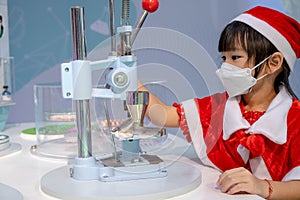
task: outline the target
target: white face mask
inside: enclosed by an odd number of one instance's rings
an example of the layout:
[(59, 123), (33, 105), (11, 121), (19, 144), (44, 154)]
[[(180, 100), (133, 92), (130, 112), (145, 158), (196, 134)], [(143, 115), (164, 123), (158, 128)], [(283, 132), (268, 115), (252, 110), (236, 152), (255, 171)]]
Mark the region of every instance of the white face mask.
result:
[(216, 71), (216, 72), (229, 96), (230, 97), (232, 97), (248, 93), (252, 87), (256, 84), (257, 81), (263, 78), (269, 74), (266, 74), (257, 79), (252, 76), (251, 72), (258, 67), (267, 60), (270, 56), (269, 56), (262, 61), (251, 69), (249, 68), (240, 68), (226, 62), (222, 63), (221, 68)]

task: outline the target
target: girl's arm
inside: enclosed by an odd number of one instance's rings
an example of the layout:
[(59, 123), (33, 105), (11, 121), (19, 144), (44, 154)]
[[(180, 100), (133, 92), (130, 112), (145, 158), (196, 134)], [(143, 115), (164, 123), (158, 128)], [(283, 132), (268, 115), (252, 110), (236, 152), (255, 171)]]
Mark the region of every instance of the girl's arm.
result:
[(296, 180), (294, 181), (286, 181), (284, 182), (270, 181), (270, 183), (273, 189), (273, 192), (270, 198), (270, 199), (290, 200), (299, 200), (300, 198), (300, 180)]
[(179, 116), (175, 107), (166, 105), (166, 104), (162, 102), (159, 98), (154, 95), (139, 81), (138, 85), (139, 87), (139, 91), (148, 91), (149, 93), (149, 104), (146, 111), (146, 117), (154, 124), (158, 126), (169, 127), (179, 127)]
[(259, 179), (253, 175), (247, 170), (241, 167), (225, 171), (223, 174), (221, 174), (217, 183), (221, 188), (221, 191), (230, 194), (237, 194), (245, 192), (251, 194), (255, 194), (260, 196), (264, 198), (278, 200), (293, 200), (300, 199), (300, 180), (290, 181), (268, 181), (261, 179)]

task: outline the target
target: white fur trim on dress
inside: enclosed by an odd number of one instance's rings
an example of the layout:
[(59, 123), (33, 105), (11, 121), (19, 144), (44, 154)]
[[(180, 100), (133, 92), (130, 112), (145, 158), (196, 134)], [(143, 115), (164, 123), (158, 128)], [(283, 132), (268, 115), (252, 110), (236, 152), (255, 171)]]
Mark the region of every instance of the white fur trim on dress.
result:
[(289, 172), (288, 172), (282, 180), (283, 181), (298, 180), (300, 180), (300, 166), (294, 168)]
[(204, 140), (202, 127), (201, 123), (198, 109), (196, 103), (194, 99), (190, 99), (190, 100), (185, 101), (182, 103), (189, 130), (192, 140), (195, 150), (199, 158), (205, 165), (213, 167), (217, 169), (220, 169), (212, 163), (209, 159), (207, 155), (206, 150), (207, 148)]
[(243, 160), (245, 164), (248, 162), (250, 154), (250, 151), (242, 145), (240, 143), (237, 148), (237, 151)]
[(238, 130), (243, 129), (249, 129), (245, 131), (248, 134), (254, 134), (258, 133), (262, 134), (274, 142), (278, 144), (284, 144), (287, 140), (287, 118), (289, 110), (292, 105), (292, 98), (287, 91), (286, 87), (281, 87), (280, 91), (277, 95), (272, 101), (267, 110), (265, 114), (259, 118), (256, 122), (251, 125), (242, 116), (241, 111), (239, 105), (240, 96), (230, 98), (227, 100), (224, 112), (223, 131), (223, 139), (228, 140), (233, 133)]
[(249, 160), (250, 165), (252, 173), (258, 178), (263, 179), (273, 180), (270, 174), (262, 157), (260, 156)]

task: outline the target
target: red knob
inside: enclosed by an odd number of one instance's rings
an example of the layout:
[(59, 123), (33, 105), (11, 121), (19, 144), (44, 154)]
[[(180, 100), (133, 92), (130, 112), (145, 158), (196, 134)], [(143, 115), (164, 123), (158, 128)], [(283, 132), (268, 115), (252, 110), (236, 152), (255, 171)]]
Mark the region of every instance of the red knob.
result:
[(158, 0), (142, 0), (142, 5), (143, 9), (151, 13), (156, 11), (159, 5), (159, 4)]

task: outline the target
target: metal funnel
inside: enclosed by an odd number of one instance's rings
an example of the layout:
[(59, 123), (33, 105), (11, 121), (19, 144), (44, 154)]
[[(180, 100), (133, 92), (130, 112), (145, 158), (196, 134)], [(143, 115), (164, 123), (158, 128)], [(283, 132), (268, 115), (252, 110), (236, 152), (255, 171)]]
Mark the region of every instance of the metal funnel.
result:
[(145, 91), (128, 91), (127, 94), (126, 102), (128, 110), (131, 116), (135, 126), (143, 126), (143, 122), (145, 114), (149, 101), (149, 92)]

